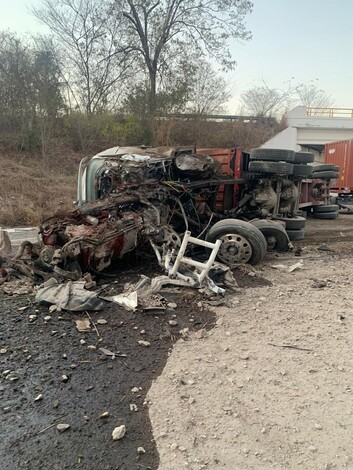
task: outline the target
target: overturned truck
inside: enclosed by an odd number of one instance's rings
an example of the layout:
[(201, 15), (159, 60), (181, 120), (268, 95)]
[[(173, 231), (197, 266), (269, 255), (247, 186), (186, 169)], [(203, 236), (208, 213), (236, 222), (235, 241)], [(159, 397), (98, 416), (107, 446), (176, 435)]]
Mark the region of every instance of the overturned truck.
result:
[[(135, 147), (115, 147), (81, 161), (78, 178), (78, 198), (76, 208), (70, 212), (57, 214), (42, 223), (40, 230), (44, 246), (40, 254), (41, 262), (47, 266), (55, 266), (69, 271), (79, 267), (83, 271), (102, 271), (114, 261), (146, 242), (152, 247), (160, 264), (166, 264), (171, 257), (176, 257), (182, 243), (181, 237), (187, 232), (195, 240), (204, 240), (205, 253), (209, 248), (208, 243), (221, 242), (217, 255), (219, 261), (231, 267), (241, 263), (257, 264), (263, 259), (267, 251), (285, 251), (291, 247), (290, 240), (301, 240), (304, 235), (305, 218), (298, 215), (299, 199), (302, 182), (310, 173), (309, 163), (313, 160), (312, 154), (295, 153), (287, 150), (256, 149), (249, 155), (236, 148), (222, 149), (196, 149), (192, 147), (157, 148)], [(326, 194), (324, 181), (320, 195), (316, 189), (315, 197), (319, 204)]]

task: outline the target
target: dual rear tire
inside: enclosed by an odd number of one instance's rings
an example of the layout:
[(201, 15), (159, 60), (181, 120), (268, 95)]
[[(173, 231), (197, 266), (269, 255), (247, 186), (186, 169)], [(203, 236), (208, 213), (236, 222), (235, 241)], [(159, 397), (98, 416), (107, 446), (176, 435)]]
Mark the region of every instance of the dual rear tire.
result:
[(206, 240), (212, 242), (221, 239), (222, 243), (218, 253), (218, 260), (231, 267), (241, 264), (247, 263), (255, 265), (262, 261), (267, 251), (285, 251), (289, 249), (289, 240), (285, 228), (278, 222), (263, 220), (256, 220), (249, 222), (236, 219), (227, 219), (218, 222), (212, 226), (207, 235)]
[(333, 220), (337, 218), (339, 213), (339, 206), (334, 204), (330, 204), (332, 205), (326, 205), (314, 206), (313, 211), (313, 217), (318, 219)]

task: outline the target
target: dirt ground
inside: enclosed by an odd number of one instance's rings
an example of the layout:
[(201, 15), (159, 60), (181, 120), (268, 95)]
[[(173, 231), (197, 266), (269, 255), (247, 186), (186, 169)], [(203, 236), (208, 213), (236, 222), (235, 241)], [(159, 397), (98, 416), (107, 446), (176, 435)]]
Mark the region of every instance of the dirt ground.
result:
[[(353, 468), (352, 436), (353, 372), (352, 350), (353, 292), (350, 287), (353, 270), (353, 216), (343, 215), (336, 221), (308, 220), (306, 239), (295, 246), (295, 251), (278, 256), (269, 255), (264, 263), (254, 268), (246, 267), (235, 270), (235, 276), (241, 288), (240, 293), (229, 295), (210, 307), (196, 291), (170, 289), (165, 295), (167, 302), (175, 302), (177, 306), (168, 307), (164, 314), (158, 311), (130, 313), (111, 303), (101, 312), (90, 313), (98, 330), (79, 334), (73, 321), (86, 315), (66, 312), (53, 313), (47, 321), (48, 309), (34, 305), (32, 296), (0, 296), (0, 398), (1, 402), (0, 441), (0, 468), (6, 470), (29, 469), (141, 470), (208, 469), (308, 469)], [(146, 261), (144, 266), (124, 270), (123, 274), (101, 280), (118, 292), (126, 281), (136, 281), (146, 270)], [(112, 441), (112, 430), (123, 423), (126, 427), (126, 436), (118, 441)], [(289, 273), (273, 265), (290, 265), (303, 261), (303, 268)], [(101, 346), (120, 354), (113, 360), (101, 352)], [(60, 433), (56, 426), (61, 423), (69, 424), (70, 428)], [(141, 339), (151, 342), (149, 348), (137, 344)], [(179, 333), (189, 327), (190, 333)], [(30, 322), (30, 315), (38, 316)], [(178, 325), (170, 326), (171, 319)]]
[[(205, 338), (177, 342), (161, 376), (153, 383), (148, 395), (153, 432), (160, 457), (160, 470), (223, 468), (229, 470), (256, 469), (353, 469), (352, 435), (353, 431), (352, 409), (353, 403), (353, 291), (351, 287), (353, 271), (353, 217), (342, 215), (336, 222), (308, 220), (306, 240), (299, 244), (302, 248), (301, 257), (288, 254), (275, 258), (269, 256), (265, 263), (252, 270), (243, 270), (236, 277), (243, 288), (238, 296), (213, 309), (217, 316), (216, 327), (208, 332)], [(289, 266), (301, 260), (304, 267), (290, 273), (272, 267), (279, 264)]]

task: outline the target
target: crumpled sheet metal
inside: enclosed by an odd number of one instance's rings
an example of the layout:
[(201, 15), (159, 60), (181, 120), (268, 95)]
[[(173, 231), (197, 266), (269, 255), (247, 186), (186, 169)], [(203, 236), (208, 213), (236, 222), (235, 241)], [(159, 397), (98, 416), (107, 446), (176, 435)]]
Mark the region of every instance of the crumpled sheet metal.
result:
[(97, 293), (89, 291), (84, 288), (85, 281), (78, 281), (74, 282), (70, 281), (65, 284), (60, 284), (53, 278), (51, 278), (40, 287), (36, 295), (35, 300), (38, 303), (42, 305), (56, 305), (57, 309), (73, 311), (101, 310), (105, 304), (97, 297)]

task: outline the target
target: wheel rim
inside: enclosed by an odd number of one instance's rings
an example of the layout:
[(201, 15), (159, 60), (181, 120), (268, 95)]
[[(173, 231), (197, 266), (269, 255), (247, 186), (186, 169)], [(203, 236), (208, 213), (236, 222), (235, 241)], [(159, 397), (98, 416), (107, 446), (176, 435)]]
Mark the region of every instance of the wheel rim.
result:
[(241, 263), (247, 263), (250, 259), (252, 255), (252, 247), (249, 241), (244, 237), (238, 234), (226, 234), (218, 238), (222, 241), (222, 243), (218, 252), (218, 258), (223, 262), (228, 265), (233, 265)]
[(270, 251), (274, 250), (276, 248), (277, 242), (277, 238), (275, 234), (271, 234), (271, 235), (266, 236), (267, 245), (267, 249)]

